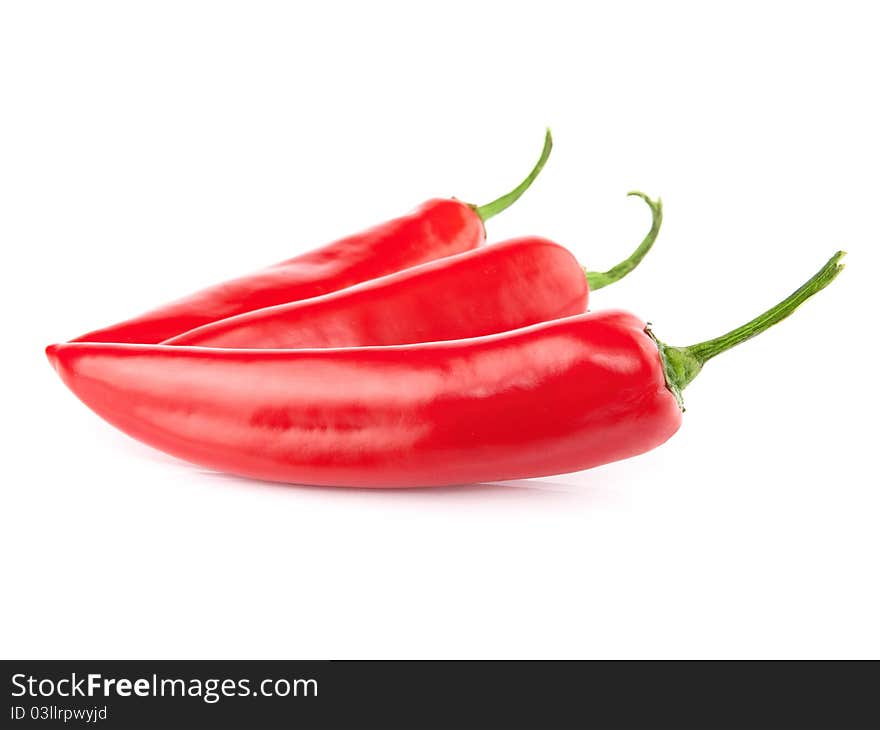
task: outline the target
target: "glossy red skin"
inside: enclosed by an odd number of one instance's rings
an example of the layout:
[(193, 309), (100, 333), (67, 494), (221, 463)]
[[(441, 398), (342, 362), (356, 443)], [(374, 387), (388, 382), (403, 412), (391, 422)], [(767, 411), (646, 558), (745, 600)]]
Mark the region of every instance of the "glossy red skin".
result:
[(501, 332), (586, 311), (588, 290), (585, 274), (577, 260), (565, 248), (545, 239), (530, 237), (507, 241), (422, 265), (320, 297), (255, 311), (209, 324), (168, 340), (165, 344), (236, 348), (315, 348), (390, 345), (469, 338)]
[(157, 343), (207, 323), (253, 310), (321, 295), (439, 258), (473, 249), (485, 240), (483, 221), (469, 205), (453, 199), (432, 199), (407, 214), (252, 274), (215, 285), (126, 321), (77, 337), (78, 342), (118, 342), (148, 344)]
[(680, 426), (681, 412), (665, 381), (658, 350), (641, 320), (625, 312), (609, 311), (579, 315), (483, 338), (387, 347), (298, 350), (247, 350), (77, 343), (51, 346), (46, 353), (66, 384), (92, 410), (122, 431), (169, 454), (213, 469), (261, 479), (315, 485), (367, 487), (405, 487), (447, 485), (536, 477), (580, 470), (640, 454), (666, 441)]

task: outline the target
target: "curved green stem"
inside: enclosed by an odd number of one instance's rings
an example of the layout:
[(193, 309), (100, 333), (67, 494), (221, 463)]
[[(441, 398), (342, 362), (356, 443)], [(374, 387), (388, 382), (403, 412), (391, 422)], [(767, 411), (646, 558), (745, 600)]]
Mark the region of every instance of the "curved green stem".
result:
[(513, 190), (491, 202), (481, 206), (471, 206), (483, 222), (505, 210), (518, 200), (531, 185), (543, 168), (550, 154), (553, 145), (551, 132), (549, 127), (546, 131), (544, 145), (540, 158), (528, 176)]
[(590, 290), (594, 291), (616, 282), (624, 277), (636, 268), (653, 245), (659, 232), (663, 220), (662, 202), (659, 198), (655, 201), (651, 200), (646, 194), (636, 191), (631, 191), (627, 195), (639, 197), (647, 203), (652, 213), (652, 223), (651, 228), (641, 243), (629, 257), (612, 268), (605, 272), (594, 272), (584, 269)]
[(668, 387), (675, 395), (681, 406), (681, 392), (696, 376), (708, 360), (763, 332), (792, 314), (805, 301), (829, 285), (845, 267), (839, 262), (846, 252), (838, 251), (818, 272), (796, 291), (773, 307), (745, 324), (719, 337), (686, 347), (672, 347), (660, 342), (648, 329), (648, 333), (655, 341), (660, 351)]

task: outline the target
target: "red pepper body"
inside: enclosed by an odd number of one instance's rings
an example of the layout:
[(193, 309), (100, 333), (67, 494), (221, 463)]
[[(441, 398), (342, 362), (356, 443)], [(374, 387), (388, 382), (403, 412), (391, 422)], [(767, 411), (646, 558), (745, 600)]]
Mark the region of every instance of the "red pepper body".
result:
[(62, 379), (87, 406), (122, 431), (167, 453), (210, 468), (256, 478), (303, 484), (367, 487), (431, 486), (526, 478), (579, 470), (640, 454), (666, 441), (680, 427), (681, 411), (666, 382), (658, 348), (639, 319), (624, 312), (606, 311), (561, 319), (502, 334), (466, 340), (385, 347), (309, 350), (245, 350), (78, 343), (51, 346), (46, 352)]
[(91, 332), (76, 339), (81, 342), (157, 343), (210, 322), (262, 308), (321, 295), (436, 259), (470, 250), (484, 241), (485, 231), (481, 218), (471, 206), (453, 199), (432, 199), (408, 214), (249, 275), (213, 286), (124, 322)]
[(545, 239), (531, 237), (516, 239), (435, 261), (316, 298), (254, 311), (206, 325), (168, 340), (165, 344), (235, 348), (318, 348), (400, 344), (469, 338), (520, 328), (527, 325), (585, 312), (587, 303), (588, 289), (585, 273), (571, 252)]

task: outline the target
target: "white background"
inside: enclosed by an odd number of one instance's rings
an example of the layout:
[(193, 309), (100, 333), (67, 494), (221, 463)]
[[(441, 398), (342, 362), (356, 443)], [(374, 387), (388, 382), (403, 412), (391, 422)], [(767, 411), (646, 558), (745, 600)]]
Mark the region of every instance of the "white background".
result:
[[(5, 658), (662, 657), (880, 657), (877, 426), (878, 129), (876, 20), (868, 3), (618, 3), (590, 12), (579, 3), (370, 3), (154, 2), (4, 2), (0, 11), (0, 234), (3, 250), (3, 453), (0, 651)], [(505, 191), (531, 167), (548, 124), (557, 143), (543, 176), (517, 206), (488, 224), (490, 240), (537, 232), (567, 244), (591, 268), (606, 268), (627, 253), (650, 224), (644, 204), (623, 197), (633, 187), (664, 198), (667, 217), (655, 250), (637, 273), (592, 298), (594, 307), (623, 306), (650, 320), (665, 341), (683, 345), (721, 333), (787, 295), (840, 247), (850, 252), (839, 280), (773, 331), (712, 362), (689, 390), (682, 431), (654, 453), (582, 473), (499, 485), (389, 492), (274, 486), (206, 472), (137, 444), (104, 424), (67, 392), (45, 361), (42, 348), (200, 287), (276, 261), (399, 213), (428, 197), (453, 195), (480, 204)]]

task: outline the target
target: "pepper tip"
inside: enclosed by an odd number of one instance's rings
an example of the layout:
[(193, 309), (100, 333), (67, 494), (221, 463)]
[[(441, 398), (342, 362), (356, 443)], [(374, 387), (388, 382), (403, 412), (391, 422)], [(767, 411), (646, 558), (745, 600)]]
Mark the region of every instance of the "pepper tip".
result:
[(45, 348), (45, 353), (50, 364), (57, 373), (58, 367), (58, 350), (61, 345), (55, 344), (51, 344)]

